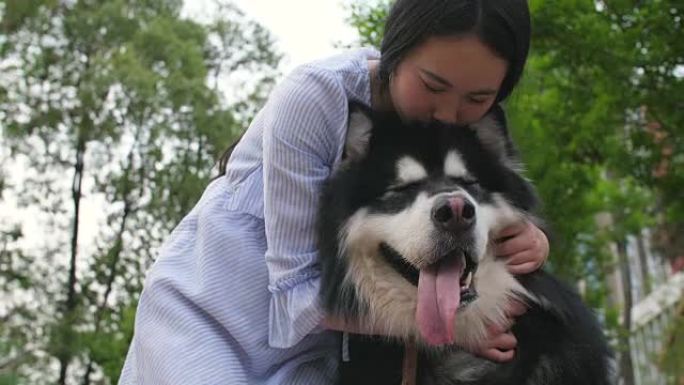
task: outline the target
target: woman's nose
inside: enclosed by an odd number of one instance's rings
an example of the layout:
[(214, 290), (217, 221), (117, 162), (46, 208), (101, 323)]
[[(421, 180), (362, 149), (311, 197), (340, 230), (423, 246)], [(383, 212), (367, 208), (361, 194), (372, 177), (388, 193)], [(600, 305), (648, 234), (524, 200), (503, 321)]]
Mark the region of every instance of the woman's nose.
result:
[(457, 124), (459, 121), (459, 109), (457, 103), (452, 102), (446, 105), (438, 107), (434, 110), (432, 118), (440, 122), (448, 124)]

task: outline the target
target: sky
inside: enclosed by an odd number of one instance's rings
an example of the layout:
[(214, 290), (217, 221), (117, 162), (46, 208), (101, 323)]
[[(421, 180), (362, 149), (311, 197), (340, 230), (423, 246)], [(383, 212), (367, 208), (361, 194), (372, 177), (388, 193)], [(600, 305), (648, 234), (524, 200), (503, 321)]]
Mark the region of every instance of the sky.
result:
[[(270, 30), (277, 43), (278, 48), (285, 56), (281, 65), (281, 71), (286, 74), (297, 65), (328, 56), (338, 51), (333, 45), (337, 42), (354, 42), (357, 33), (345, 21), (348, 14), (344, 7), (344, 0), (232, 0), (249, 17)], [(199, 16), (211, 8), (212, 0), (185, 0), (184, 12), (190, 17)]]

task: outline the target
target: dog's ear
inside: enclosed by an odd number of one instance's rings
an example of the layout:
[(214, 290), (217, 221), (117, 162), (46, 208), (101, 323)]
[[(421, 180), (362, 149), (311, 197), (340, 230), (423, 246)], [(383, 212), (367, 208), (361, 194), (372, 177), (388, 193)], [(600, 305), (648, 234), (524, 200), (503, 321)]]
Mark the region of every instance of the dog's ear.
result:
[(361, 159), (367, 153), (370, 142), (372, 128), (373, 124), (372, 119), (372, 112), (368, 106), (353, 102), (349, 106), (349, 113), (348, 126), (343, 157), (344, 161)]
[(515, 146), (508, 130), (506, 117), (503, 108), (497, 104), (479, 121), (471, 125), (482, 145), (491, 153), (492, 153), (511, 169), (518, 170), (522, 168), (518, 152)]

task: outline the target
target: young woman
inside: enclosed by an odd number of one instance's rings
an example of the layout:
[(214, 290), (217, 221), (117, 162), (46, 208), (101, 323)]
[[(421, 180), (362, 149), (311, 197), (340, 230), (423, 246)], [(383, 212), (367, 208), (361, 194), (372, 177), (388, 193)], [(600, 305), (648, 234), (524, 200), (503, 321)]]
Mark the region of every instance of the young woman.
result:
[[(208, 186), (200, 201), (171, 234), (147, 276), (136, 316), (135, 332), (119, 384), (333, 384), (340, 352), (339, 331), (374, 333), (326, 316), (318, 303), (319, 277), (314, 229), (320, 187), (341, 159), (346, 130), (349, 100), (355, 100), (379, 110), (395, 111), (405, 120), (437, 120), (461, 124), (476, 122), (510, 94), (522, 74), (529, 47), (530, 23), (526, 0), (397, 0), (387, 18), (381, 51), (359, 49), (297, 68), (278, 85), (233, 152), (224, 174)], [(501, 232), (496, 254), (508, 260), (511, 272), (520, 274), (537, 270), (548, 256), (548, 241), (543, 232), (531, 223), (520, 223)], [(512, 359), (516, 342), (508, 329), (510, 325), (492, 325), (490, 340), (475, 353), (501, 362)], [(511, 304), (511, 321), (525, 310), (519, 305)]]

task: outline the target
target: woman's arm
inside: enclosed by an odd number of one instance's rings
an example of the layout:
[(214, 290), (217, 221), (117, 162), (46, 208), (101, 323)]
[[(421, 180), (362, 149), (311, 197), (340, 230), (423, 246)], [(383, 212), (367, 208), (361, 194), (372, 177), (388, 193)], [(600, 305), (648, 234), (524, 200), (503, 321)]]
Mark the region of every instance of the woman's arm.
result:
[(271, 295), (269, 307), (269, 343), (272, 347), (285, 348), (294, 346), (306, 336), (319, 329), (325, 316), (319, 300), (320, 276), (315, 230), (320, 192), (323, 184), (328, 177), (337, 154), (339, 144), (344, 142), (346, 112), (339, 105), (346, 106), (347, 101), (344, 90), (335, 76), (325, 70), (312, 67), (300, 67), (283, 81), (270, 97), (259, 118), (263, 128), (263, 164), (264, 224), (267, 249), (265, 255), (269, 278), (268, 289)]

